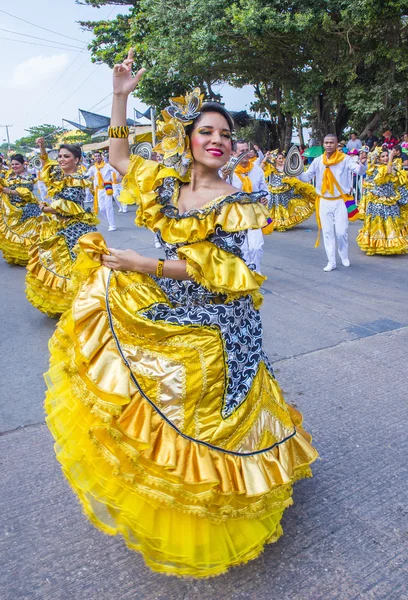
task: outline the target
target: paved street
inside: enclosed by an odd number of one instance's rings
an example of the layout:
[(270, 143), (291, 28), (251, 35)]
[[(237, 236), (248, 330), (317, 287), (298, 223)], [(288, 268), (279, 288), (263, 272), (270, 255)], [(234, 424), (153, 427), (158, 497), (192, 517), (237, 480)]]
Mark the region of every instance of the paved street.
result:
[[(366, 257), (354, 243), (359, 223), (350, 225), (350, 268), (339, 267), (332, 273), (322, 272), (326, 262), (323, 247), (314, 250), (316, 227), (314, 218), (290, 232), (276, 233), (266, 238), (263, 271), (268, 277), (262, 311), (266, 346), (287, 399), (304, 413), (306, 429), (312, 433), (321, 458), (314, 466), (314, 477), (295, 485), (294, 506), (286, 511), (283, 521), (284, 536), (258, 559), (223, 576), (199, 582), (151, 574), (140, 556), (127, 550), (121, 539), (103, 535), (89, 524), (55, 461), (52, 440), (44, 423), (43, 402), (45, 385), (42, 378), (48, 362), (47, 342), (56, 324), (30, 306), (24, 295), (24, 268), (9, 266), (0, 258), (1, 309), (0, 334), (1, 375), (0, 446), (2, 532), (0, 536), (0, 597), (5, 600), (375, 600), (399, 600), (408, 599), (408, 470), (407, 465), (408, 257)], [(135, 249), (157, 257), (162, 254), (154, 248), (152, 233), (134, 228), (132, 213), (117, 215), (118, 231), (105, 234), (110, 246)]]

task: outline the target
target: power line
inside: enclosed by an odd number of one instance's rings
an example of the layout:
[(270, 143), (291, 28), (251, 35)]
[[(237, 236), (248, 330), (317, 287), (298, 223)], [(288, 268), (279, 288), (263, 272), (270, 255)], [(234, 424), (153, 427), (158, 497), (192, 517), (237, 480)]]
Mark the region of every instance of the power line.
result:
[[(8, 33), (20, 35), (24, 37), (28, 37), (34, 39), (40, 40), (48, 42), (55, 44), (60, 43), (57, 41), (51, 40), (44, 38), (14, 31), (6, 29), (0, 28), (0, 31), (4, 31)], [(63, 42), (62, 42), (64, 46), (66, 46), (80, 50), (82, 48)]]
[(52, 48), (56, 50), (60, 50), (76, 52), (83, 52), (80, 50), (75, 50), (74, 48), (57, 46), (53, 46), (45, 44), (41, 44), (33, 42), (28, 42), (28, 41), (9, 38), (5, 37), (1, 37), (0, 39), (3, 40), (11, 41), (37, 46), (43, 47)]
[[(47, 113), (47, 117), (48, 116), (52, 114), (67, 102), (71, 97), (75, 95), (78, 90), (93, 76), (101, 65), (98, 65), (94, 71), (73, 91), (71, 95), (64, 99), (62, 103), (61, 103), (50, 112)], [(42, 122), (43, 118), (36, 120), (36, 123)]]
[[(105, 100), (110, 97), (113, 93), (112, 91), (110, 94), (109, 94), (104, 98), (95, 104), (90, 108), (87, 110), (90, 111), (100, 104)], [(100, 110), (99, 108), (98, 110)]]
[(38, 28), (55, 34), (61, 37), (64, 37), (78, 42), (83, 43), (83, 40), (79, 40), (75, 38), (71, 37), (41, 26), (36, 24), (17, 16), (0, 9), (0, 12), (19, 20), (26, 23)]

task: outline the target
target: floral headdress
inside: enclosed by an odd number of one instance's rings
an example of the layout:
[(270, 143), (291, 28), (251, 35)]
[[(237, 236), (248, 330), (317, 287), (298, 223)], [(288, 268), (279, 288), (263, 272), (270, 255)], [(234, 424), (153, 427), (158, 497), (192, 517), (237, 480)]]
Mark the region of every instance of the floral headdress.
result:
[(165, 166), (170, 167), (179, 172), (182, 176), (186, 174), (191, 166), (193, 160), (190, 148), (188, 136), (186, 134), (186, 127), (191, 124), (200, 114), (200, 110), (202, 106), (204, 97), (199, 88), (195, 88), (192, 92), (187, 93), (185, 97), (177, 97), (169, 100), (171, 104), (162, 111), (163, 120), (157, 121), (157, 136), (160, 141), (153, 150), (163, 155), (163, 162)]

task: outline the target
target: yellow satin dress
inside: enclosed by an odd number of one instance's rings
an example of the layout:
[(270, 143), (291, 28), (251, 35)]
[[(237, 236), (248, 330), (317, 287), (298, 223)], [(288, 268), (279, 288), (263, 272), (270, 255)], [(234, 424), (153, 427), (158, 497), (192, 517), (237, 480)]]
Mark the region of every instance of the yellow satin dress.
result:
[(260, 290), (264, 277), (247, 267), (243, 251), (247, 230), (266, 226), (269, 210), (258, 201), (264, 193), (238, 193), (218, 198), (201, 208), (179, 215), (177, 201), (182, 182), (175, 171), (135, 156), (124, 182), (122, 201), (138, 202), (136, 225), (147, 227), (158, 235), (166, 259), (185, 259), (190, 280), (180, 281), (133, 272), (113, 271), (101, 265), (100, 256), (108, 251), (101, 234), (87, 234), (78, 241), (78, 257), (74, 267), (79, 287), (71, 309), (63, 315), (50, 342), (50, 368), (46, 375), (48, 389), (45, 405), (47, 423), (55, 439), (56, 454), (66, 476), (93, 524), (108, 534), (121, 534), (130, 548), (141, 552), (148, 566), (156, 572), (200, 578), (221, 574), (230, 567), (256, 558), (267, 543), (275, 542), (282, 533), (280, 523), (284, 509), (292, 504), (292, 485), (298, 479), (311, 476), (310, 464), (318, 457), (308, 433), (302, 429), (300, 412), (286, 404), (262, 345), (262, 326), (258, 309), (262, 301)]
[(48, 195), (52, 200), (51, 206), (58, 214), (43, 213), (39, 239), (31, 248), (27, 265), (26, 286), (26, 296), (30, 303), (37, 309), (53, 318), (57, 318), (71, 305), (74, 293), (74, 288), (71, 276), (72, 266), (76, 258), (74, 247), (81, 236), (92, 231), (97, 231), (95, 225), (99, 222), (95, 214), (85, 210), (84, 205), (86, 190), (92, 184), (80, 173), (73, 175), (65, 175), (54, 161), (47, 161), (44, 165), (41, 176), (48, 189)]
[(286, 176), (285, 173), (278, 170), (272, 164), (266, 163), (265, 174), (268, 184), (268, 188), (271, 198), (271, 204), (270, 217), (272, 220), (274, 230), (281, 231), (285, 231), (292, 228), (308, 219), (315, 212), (316, 194), (314, 187), (295, 178)]
[(407, 172), (402, 169), (402, 161), (397, 159), (393, 165), (393, 173), (387, 174), (387, 165), (379, 165), (373, 164), (368, 167), (363, 186), (363, 196), (359, 206), (360, 213), (364, 218), (364, 223), (357, 236), (357, 245), (368, 255), (384, 255), (403, 254), (408, 252), (408, 179)]
[(29, 250), (39, 237), (41, 225), (41, 211), (36, 197), (33, 192), (36, 178), (28, 173), (19, 175), (9, 170), (0, 177), (0, 186), (9, 188), (18, 192), (18, 196), (0, 193), (0, 248), (6, 261), (11, 264), (27, 265)]

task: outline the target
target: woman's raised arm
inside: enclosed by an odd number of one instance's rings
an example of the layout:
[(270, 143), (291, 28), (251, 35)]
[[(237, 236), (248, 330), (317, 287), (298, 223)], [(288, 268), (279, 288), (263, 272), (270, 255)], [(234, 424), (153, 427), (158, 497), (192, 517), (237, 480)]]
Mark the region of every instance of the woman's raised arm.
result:
[[(129, 94), (133, 92), (137, 85), (145, 70), (144, 68), (140, 69), (135, 76), (132, 75), (133, 57), (133, 49), (131, 48), (126, 59), (120, 64), (115, 65), (113, 71), (113, 96), (111, 122), (111, 127), (114, 128), (126, 127), (127, 102)], [(110, 137), (109, 152), (109, 163), (122, 175), (126, 175), (129, 165), (129, 143), (127, 137)]]

